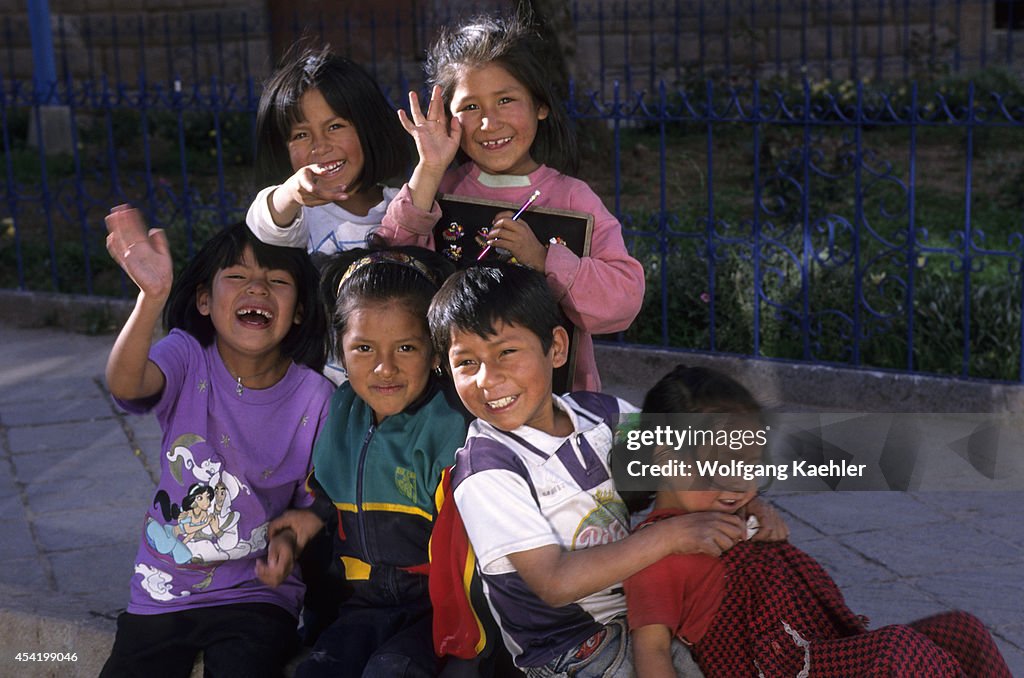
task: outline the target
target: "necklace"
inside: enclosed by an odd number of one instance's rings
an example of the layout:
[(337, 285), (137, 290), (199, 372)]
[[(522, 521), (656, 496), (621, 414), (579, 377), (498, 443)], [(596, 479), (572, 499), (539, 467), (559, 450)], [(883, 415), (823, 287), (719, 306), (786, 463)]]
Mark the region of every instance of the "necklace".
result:
[(246, 376), (235, 375), (236, 381), (236, 393), (240, 398), (243, 394), (245, 389), (243, 383), (243, 379), (251, 380), (269, 373), (278, 368), (285, 361), (279, 360), (274, 364), (262, 371)]

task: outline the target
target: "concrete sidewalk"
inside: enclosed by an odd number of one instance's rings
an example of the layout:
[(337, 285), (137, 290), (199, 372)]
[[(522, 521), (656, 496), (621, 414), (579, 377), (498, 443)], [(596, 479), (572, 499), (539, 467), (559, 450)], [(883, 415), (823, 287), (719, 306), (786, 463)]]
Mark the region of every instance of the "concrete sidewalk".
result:
[[(0, 476), (0, 515), (4, 516), (5, 533), (0, 550), (0, 676), (95, 676), (112, 644), (115, 617), (126, 603), (140, 516), (151, 499), (159, 466), (160, 431), (151, 417), (127, 417), (115, 411), (102, 385), (103, 366), (114, 337), (87, 337), (58, 330), (20, 329), (0, 320), (0, 454), (5, 471)], [(789, 494), (775, 499), (792, 526), (792, 541), (819, 559), (840, 584), (853, 611), (869, 616), (873, 627), (910, 620), (943, 610), (961, 608), (975, 613), (990, 626), (1015, 676), (1024, 676), (1024, 521), (1016, 513), (1024, 501), (1024, 491), (954, 493), (849, 492)], [(75, 661), (18, 662), (18, 653), (75, 653)], [(634, 398), (643, 389), (620, 380), (608, 385), (608, 390)]]

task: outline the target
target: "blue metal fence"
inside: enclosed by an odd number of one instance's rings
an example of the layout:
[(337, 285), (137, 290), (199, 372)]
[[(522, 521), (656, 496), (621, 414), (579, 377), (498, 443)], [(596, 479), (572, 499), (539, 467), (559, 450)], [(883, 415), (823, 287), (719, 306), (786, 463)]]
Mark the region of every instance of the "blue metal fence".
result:
[[(594, 148), (585, 175), (622, 219), (631, 248), (649, 270), (648, 300), (640, 319), (620, 340), (660, 346), (971, 377), (1023, 380), (1024, 227), (1024, 105), (1019, 78), (1006, 69), (989, 69), (971, 77), (940, 77), (942, 68), (918, 74), (912, 61), (902, 61), (905, 72), (921, 81), (866, 84), (863, 78), (840, 78), (805, 61), (801, 77), (774, 78), (784, 71), (782, 38), (765, 42), (776, 55), (740, 77), (736, 68), (739, 47), (722, 38), (724, 60), (702, 71), (671, 56), (680, 76), (627, 60), (617, 76), (604, 60), (572, 91), (569, 110)], [(167, 46), (167, 63), (182, 67), (171, 77), (153, 75), (144, 57), (134, 79), (90, 51), (88, 40), (77, 53), (60, 37), (61, 82), (50, 92), (36, 92), (26, 80), (0, 79), (4, 159), (0, 214), (0, 286), (104, 295), (133, 292), (103, 250), (103, 216), (111, 205), (127, 201), (142, 206), (151, 225), (167, 227), (181, 257), (212, 229), (242, 216), (256, 188), (250, 175), (258, 81), (228, 68), (255, 61), (223, 55), (224, 70), (206, 78), (184, 54), (201, 55), (199, 34), (212, 23), (190, 24), (191, 49)], [(616, 16), (623, 36), (640, 36), (636, 19), (672, 7), (659, 23), (697, 11), (709, 36), (711, 23), (728, 28), (745, 15), (748, 25), (781, 25), (794, 7), (808, 33), (814, 16), (827, 18), (839, 3), (779, 2), (687, 3), (574, 3), (576, 26), (585, 36), (584, 21), (597, 21), (605, 55), (612, 37), (608, 17)], [(419, 64), (399, 61), (374, 66), (386, 92), (399, 106)], [(984, 6), (993, 15), (995, 3), (901, 1), (884, 7), (918, 17)], [(71, 135), (70, 154), (56, 156), (26, 141), (30, 130), (45, 130), (55, 122)], [(113, 19), (102, 28), (77, 26), (78, 33), (117, 44), (125, 19)], [(221, 36), (247, 34), (247, 18), (214, 24)], [(850, 21), (872, 9), (882, 15), (883, 2), (854, 3)], [(868, 62), (848, 54), (847, 73), (859, 74)], [(104, 71), (77, 78), (74, 68), (102, 63)], [(1013, 63), (1011, 31), (1002, 53)], [(967, 68), (963, 52), (947, 64)], [(702, 43), (691, 47), (705, 57), (711, 49)], [(54, 93), (60, 107), (41, 106)], [(635, 45), (621, 46), (625, 55), (637, 55)], [(365, 30), (350, 17), (349, 30)]]
[[(1024, 373), (1021, 362), (1024, 202), (1019, 196), (1024, 176), (1024, 154), (1016, 152), (1024, 138), (1024, 89), (1011, 94), (979, 90), (973, 82), (923, 94), (916, 84), (887, 93), (848, 81), (829, 91), (806, 81), (791, 90), (765, 89), (756, 81), (748, 88), (718, 88), (710, 81), (692, 91), (660, 89), (657, 97), (621, 96), (617, 89), (609, 102), (591, 97), (574, 108), (574, 117), (608, 120), (614, 130), (615, 207), (621, 215), (635, 254), (648, 265), (651, 311), (628, 335), (642, 342), (801, 360), (1019, 380)], [(639, 214), (619, 179), (635, 172), (622, 168), (640, 124), (653, 147), (646, 161), (656, 165), (657, 197)], [(681, 176), (677, 153), (690, 154), (692, 182)], [(937, 148), (953, 157), (947, 166), (931, 166)], [(704, 195), (671, 196), (681, 182)]]

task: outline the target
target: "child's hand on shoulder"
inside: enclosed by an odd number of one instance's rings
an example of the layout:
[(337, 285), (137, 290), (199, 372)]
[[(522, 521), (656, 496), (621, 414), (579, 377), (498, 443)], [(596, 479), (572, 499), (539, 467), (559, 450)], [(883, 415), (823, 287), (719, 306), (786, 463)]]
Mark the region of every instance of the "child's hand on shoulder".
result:
[(403, 109), (398, 110), (399, 119), (403, 127), (414, 139), (419, 156), (419, 166), (441, 176), (453, 161), (460, 145), (462, 133), (462, 128), (458, 118), (453, 116), (449, 124), (446, 118), (440, 86), (434, 85), (427, 111), (424, 116), (416, 91), (409, 91), (409, 101), (411, 116), (406, 114)]
[(165, 301), (169, 295), (173, 279), (173, 267), (167, 237), (162, 229), (147, 229), (140, 211), (126, 204), (113, 207), (104, 220), (108, 231), (106, 247), (111, 256), (146, 296)]
[(746, 538), (746, 525), (743, 519), (736, 515), (712, 511), (691, 513), (666, 519), (651, 526), (666, 525), (666, 530), (671, 529), (672, 533), (670, 537), (674, 552), (678, 554), (701, 553), (717, 557)]
[(294, 569), (297, 553), (296, 535), (291, 529), (277, 531), (269, 540), (266, 558), (257, 560), (255, 567), (256, 574), (260, 581), (271, 587), (276, 587), (284, 581)]
[(341, 174), (330, 167), (319, 164), (312, 164), (300, 168), (277, 189), (283, 192), (295, 204), (308, 207), (315, 207), (339, 201), (347, 200), (350, 196), (346, 191), (347, 186), (341, 182)]
[(539, 241), (529, 225), (524, 221), (510, 219), (514, 214), (510, 211), (503, 211), (495, 215), (487, 241), (489, 245), (507, 250), (522, 264), (540, 272), (545, 273), (547, 250)]

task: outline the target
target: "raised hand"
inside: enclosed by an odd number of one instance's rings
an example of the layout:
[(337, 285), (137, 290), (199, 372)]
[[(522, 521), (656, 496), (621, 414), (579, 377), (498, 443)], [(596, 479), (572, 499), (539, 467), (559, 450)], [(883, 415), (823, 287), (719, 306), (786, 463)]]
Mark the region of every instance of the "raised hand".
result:
[(141, 213), (126, 203), (112, 208), (105, 221), (108, 232), (106, 243), (107, 251), (145, 295), (162, 300), (168, 297), (173, 280), (173, 268), (168, 241), (162, 229), (147, 229)]
[(422, 112), (418, 96), (414, 91), (409, 91), (409, 100), (411, 116), (406, 114), (404, 110), (398, 109), (398, 115), (402, 126), (414, 139), (420, 159), (419, 166), (437, 173), (439, 178), (452, 162), (457, 152), (461, 141), (462, 131), (461, 124), (455, 116), (447, 123), (440, 86), (434, 85), (426, 114)]

